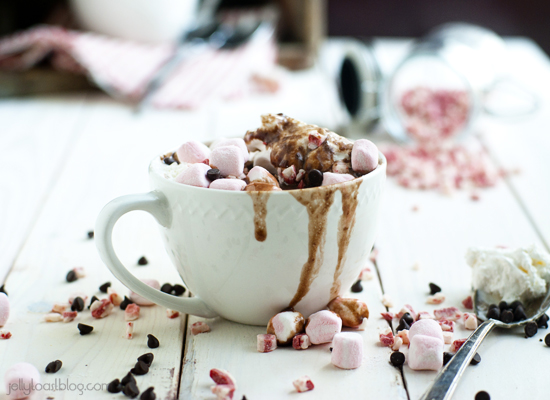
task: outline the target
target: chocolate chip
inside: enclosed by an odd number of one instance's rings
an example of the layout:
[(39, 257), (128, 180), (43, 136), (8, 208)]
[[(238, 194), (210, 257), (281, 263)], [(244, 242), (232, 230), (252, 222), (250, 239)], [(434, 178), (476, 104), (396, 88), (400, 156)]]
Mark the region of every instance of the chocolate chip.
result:
[(220, 170), (216, 168), (211, 168), (213, 169), (208, 170), (206, 174), (207, 179), (211, 182), (220, 178), (221, 176)]
[(518, 300), (516, 300), (510, 304), (509, 307), (513, 309), (515, 312), (515, 310), (518, 306), (522, 306), (520, 307), (524, 308), (524, 306), (522, 302)]
[(154, 336), (151, 334), (147, 334), (148, 340), (147, 344), (149, 348), (158, 348), (160, 344), (158, 339)]
[(532, 322), (528, 322), (525, 326), (525, 333), (527, 337), (533, 337), (538, 331), (538, 327), (536, 322), (530, 321)]
[(453, 353), (448, 352), (444, 352), (443, 355), (443, 365), (445, 365), (451, 360), (454, 355)]
[(119, 380), (120, 379), (116, 379), (114, 380), (108, 384), (107, 391), (111, 393), (118, 393), (122, 391), (123, 387)]
[(168, 165), (170, 165), (174, 163), (175, 162), (177, 162), (173, 156), (174, 155), (170, 155), (172, 156), (164, 157), (163, 162)]
[(84, 300), (80, 297), (76, 297), (73, 301), (71, 305), (71, 310), (81, 312), (84, 308), (85, 307)]
[(408, 313), (404, 313), (400, 319), (401, 322), (401, 320), (405, 321), (410, 327), (414, 322), (414, 320), (410, 313), (406, 312)]
[(106, 282), (100, 286), (99, 287), (100, 292), (105, 293), (107, 293), (109, 287), (111, 287), (111, 282)]
[(66, 277), (66, 281), (70, 283), (76, 281), (78, 278), (74, 270), (70, 270), (67, 274)]
[(487, 318), (491, 319), (500, 320), (501, 315), (500, 308), (499, 309), (497, 305), (496, 307), (492, 308), (489, 308), (488, 312), (487, 313)]
[(95, 295), (93, 296), (92, 297), (89, 304), (88, 309), (90, 309), (92, 304), (93, 304), (94, 301), (99, 301), (99, 300)]
[(62, 367), (62, 363), (60, 360), (56, 360), (56, 361), (51, 362), (46, 366), (45, 371), (47, 373), (54, 373), (58, 372), (61, 368)]
[(333, 351), (333, 347), (329, 347), (330, 352), (332, 352)]
[(153, 353), (146, 353), (137, 358), (137, 361), (141, 361), (145, 363), (150, 367), (151, 366), (154, 359), (154, 357)]
[(437, 293), (441, 292), (442, 289), (437, 285), (433, 283), (429, 283), (430, 293), (432, 295), (436, 294)]
[(149, 365), (142, 361), (138, 361), (135, 365), (134, 368), (132, 368), (130, 372), (135, 375), (144, 375), (148, 373), (149, 371)]
[(121, 381), (122, 386), (124, 386), (130, 383), (132, 383), (137, 384), (137, 383), (134, 377), (131, 373), (132, 372), (128, 372), (128, 373)]
[(547, 314), (543, 314), (543, 315), (537, 319), (537, 324), (538, 328), (545, 329), (549, 328), (548, 327), (548, 322), (549, 318)]
[(481, 358), (479, 354), (479, 353), (476, 352), (470, 363), (472, 365), (476, 365), (480, 363), (481, 362)]
[(247, 400), (246, 396), (244, 394), (241, 400)]
[(402, 353), (398, 351), (397, 352), (393, 352), (390, 356), (390, 361), (393, 366), (398, 367), (402, 366), (404, 364), (405, 360), (405, 355)]
[(1, 285), (3, 286), (0, 286), (0, 292), (6, 294), (7, 297), (8, 294), (5, 288), (5, 285)]
[(140, 400), (154, 400), (156, 399), (156, 395), (154, 392), (154, 387), (150, 387), (145, 391), (144, 391), (140, 397)]
[(527, 316), (522, 305), (519, 305), (515, 308), (514, 313), (514, 321), (519, 321), (527, 319)]
[(89, 239), (93, 239), (94, 237), (94, 231), (92, 230), (87, 232), (87, 236)]
[(401, 319), (397, 328), (396, 327), (396, 332), (398, 332), (402, 330), (408, 330), (410, 329), (410, 325), (403, 319)]
[(124, 385), (123, 392), (127, 397), (134, 398), (138, 396), (139, 394), (139, 389), (134, 381)]
[(475, 400), (490, 400), (490, 396), (487, 392), (483, 391), (479, 391), (475, 396)]
[(489, 309), (495, 308), (499, 308), (498, 305), (494, 304), (490, 304), (488, 308)]
[(548, 334), (546, 335), (544, 340), (546, 345), (550, 347), (550, 334)]
[(514, 313), (513, 315), (512, 311), (505, 309), (501, 314), (501, 318), (500, 320), (505, 323), (509, 323), (513, 322), (514, 318)]
[(185, 293), (186, 289), (186, 288), (181, 285), (177, 284), (174, 284), (172, 288), (172, 294), (174, 294), (176, 296), (181, 296)]
[(126, 309), (129, 304), (133, 304), (134, 302), (131, 300), (126, 296), (125, 296), (119, 307), (123, 310), (127, 310)]
[(170, 283), (166, 283), (161, 286), (160, 291), (168, 294), (172, 294), (171, 293), (173, 289), (172, 285)]
[(498, 306), (499, 306), (500, 310), (502, 311), (510, 308), (507, 302), (505, 301), (501, 301)]
[(323, 173), (316, 169), (312, 169), (314, 170), (310, 170), (307, 174), (307, 180), (306, 182), (308, 187), (317, 187), (322, 185), (323, 177)]
[(145, 256), (143, 256), (138, 260), (137, 264), (141, 266), (147, 265), (148, 263), (148, 261)]
[(359, 293), (363, 291), (362, 281), (360, 279), (356, 281), (351, 288), (351, 292), (355, 293)]
[(91, 326), (85, 324), (79, 323), (77, 326), (78, 330), (80, 331), (80, 335), (86, 335), (92, 332), (94, 328)]

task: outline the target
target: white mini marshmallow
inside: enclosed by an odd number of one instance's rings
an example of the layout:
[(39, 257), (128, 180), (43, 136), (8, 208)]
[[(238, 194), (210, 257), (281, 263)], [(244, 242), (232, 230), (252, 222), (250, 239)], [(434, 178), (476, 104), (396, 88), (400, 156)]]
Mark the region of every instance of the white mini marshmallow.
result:
[[(135, 303), (141, 306), (147, 306), (154, 305), (155, 303), (143, 297), (132, 291), (130, 291), (130, 293), (129, 298)], [(142, 282), (155, 289), (160, 290), (160, 284), (157, 280), (153, 279), (141, 279)]]
[(219, 147), (213, 150), (210, 157), (210, 165), (220, 170), (221, 175), (225, 177), (230, 176), (239, 177), (243, 174), (243, 170), (245, 161), (241, 150), (238, 146), (230, 145), (229, 146)]
[(322, 186), (325, 186), (344, 182), (349, 181), (355, 179), (352, 175), (348, 174), (341, 174), (329, 172), (324, 172), (323, 177)]
[(291, 344), (293, 337), (297, 334), (302, 332), (304, 327), (304, 318), (302, 314), (298, 312), (288, 311), (284, 311), (273, 316), (270, 320), (267, 327), (267, 334), (274, 334), (277, 338), (277, 344), (283, 346)]
[(376, 168), (378, 164), (378, 150), (376, 145), (370, 141), (366, 139), (359, 139), (354, 142), (351, 155), (351, 162), (353, 170), (360, 173), (364, 174), (370, 172)]
[(243, 138), (221, 138), (214, 141), (210, 147), (211, 150), (222, 147), (226, 147), (232, 145), (233, 145), (241, 149), (245, 162), (249, 160), (249, 154), (248, 149)]
[(332, 341), (335, 335), (341, 331), (342, 324), (342, 320), (336, 313), (326, 310), (322, 310), (311, 315), (307, 320), (305, 331), (309, 337), (312, 344), (317, 344), (328, 343)]
[(430, 319), (423, 319), (415, 322), (410, 328), (408, 336), (411, 343), (415, 335), (423, 335), (433, 337), (443, 342), (443, 335), (441, 327), (437, 321)]
[(40, 375), (37, 369), (31, 364), (25, 362), (21, 362), (10, 367), (6, 372), (4, 376), (4, 381), (6, 393), (9, 393), (8, 397), (12, 400), (24, 399), (30, 397), (34, 391), (34, 387), (40, 382)]
[(443, 350), (444, 342), (434, 337), (418, 334), (411, 338), (407, 361), (410, 368), (414, 370), (439, 370), (443, 364)]
[(211, 150), (207, 146), (200, 142), (192, 140), (183, 144), (177, 151), (177, 156), (179, 161), (185, 163), (201, 163), (205, 160), (210, 159)]
[(199, 187), (208, 188), (210, 183), (206, 176), (207, 171), (211, 169), (208, 165), (201, 163), (197, 163), (191, 165), (180, 173), (175, 179), (175, 183), (176, 182), (187, 185)]
[(246, 182), (240, 179), (218, 179), (211, 182), (209, 188), (212, 189), (224, 190), (235, 191), (241, 191), (246, 187)]
[(331, 363), (341, 369), (354, 369), (361, 366), (363, 355), (363, 339), (360, 334), (351, 332), (343, 332), (335, 335), (332, 342)]

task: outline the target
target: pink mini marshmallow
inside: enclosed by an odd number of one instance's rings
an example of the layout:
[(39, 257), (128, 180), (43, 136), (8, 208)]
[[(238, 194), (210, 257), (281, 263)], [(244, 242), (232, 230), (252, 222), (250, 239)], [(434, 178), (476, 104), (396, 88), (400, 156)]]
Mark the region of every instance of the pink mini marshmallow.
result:
[(309, 391), (314, 389), (314, 385), (310, 378), (307, 376), (303, 376), (293, 381), (293, 384), (297, 392), (301, 393), (304, 392)]
[(241, 191), (246, 187), (246, 182), (240, 179), (217, 179), (212, 182), (209, 187), (211, 189), (225, 190), (236, 191)]
[(226, 147), (232, 145), (238, 147), (241, 151), (245, 162), (249, 160), (249, 154), (248, 149), (245, 142), (243, 138), (223, 138), (217, 140), (213, 142), (210, 148), (212, 150), (222, 147)]
[[(130, 291), (130, 293), (129, 298), (135, 303), (141, 306), (148, 306), (156, 304), (147, 299), (132, 291)], [(160, 290), (160, 284), (157, 280), (153, 279), (141, 279), (142, 282), (155, 289)]]
[(198, 164), (193, 164), (184, 170), (175, 178), (175, 182), (192, 186), (207, 188), (209, 187), (210, 183), (206, 176), (207, 171), (211, 169), (208, 165), (201, 163), (196, 163)]
[(95, 301), (93, 302), (90, 308), (91, 314), (93, 318), (100, 319), (110, 315), (113, 310), (114, 307), (110, 300), (106, 299), (101, 299), (103, 300)]
[(210, 329), (209, 325), (202, 321), (194, 322), (191, 326), (191, 332), (193, 335), (197, 335), (203, 333), (210, 332)]
[(134, 324), (133, 322), (126, 322), (126, 327), (125, 338), (130, 340), (133, 339), (134, 335), (133, 336)]
[(342, 320), (342, 325), (348, 327), (356, 328), (364, 321), (362, 320), (369, 317), (369, 311), (367, 306), (364, 302), (354, 298), (345, 298), (337, 297), (329, 303), (327, 308), (331, 311), (335, 312)]
[(332, 341), (334, 337), (334, 335), (340, 332), (342, 327), (342, 319), (334, 312), (326, 310), (322, 310), (309, 316), (306, 323), (305, 332), (309, 337), (312, 344), (317, 344), (328, 343)]
[(376, 145), (370, 141), (366, 139), (359, 139), (354, 142), (351, 154), (351, 162), (353, 170), (360, 173), (365, 174), (370, 172), (376, 168), (378, 164), (378, 149)]
[(243, 174), (243, 170), (245, 161), (241, 150), (238, 146), (230, 145), (229, 146), (219, 147), (213, 150), (210, 157), (210, 165), (220, 170), (221, 175), (225, 177), (230, 176), (239, 177)]
[(270, 320), (267, 326), (267, 333), (275, 335), (277, 338), (277, 343), (279, 346), (283, 346), (292, 344), (293, 337), (297, 334), (303, 331), (305, 322), (302, 313), (291, 311), (284, 311), (273, 316)]
[(130, 304), (126, 306), (125, 315), (125, 321), (133, 321), (138, 319), (140, 315), (140, 307), (136, 304)]
[(332, 342), (331, 363), (337, 367), (343, 369), (354, 369), (361, 366), (363, 355), (363, 340), (360, 334), (351, 332), (342, 332), (335, 335)]
[(409, 340), (411, 343), (415, 335), (421, 335), (433, 337), (443, 342), (442, 330), (438, 322), (434, 320), (430, 319), (424, 319), (417, 321), (410, 327), (409, 334)]
[(10, 303), (8, 297), (5, 293), (1, 292), (0, 293), (0, 327), (4, 326), (6, 323), (9, 317), (10, 311)]
[(444, 342), (434, 337), (418, 334), (411, 338), (407, 361), (410, 368), (414, 370), (439, 370), (443, 365), (443, 350)]
[(63, 321), (64, 323), (71, 322), (77, 317), (77, 312), (75, 311), (66, 311), (62, 313)]
[(185, 143), (180, 146), (176, 153), (179, 161), (186, 163), (201, 163), (205, 160), (210, 158), (211, 150), (207, 146), (202, 143), (197, 141), (192, 140)]
[(216, 400), (232, 400), (233, 398), (234, 392), (236, 388), (232, 385), (216, 385), (211, 387), (211, 390), (214, 395), (216, 395)]
[(293, 337), (292, 344), (293, 348), (297, 350), (301, 350), (306, 349), (310, 347), (311, 343), (307, 334), (299, 334)]
[(451, 344), (453, 339), (453, 332), (451, 331), (444, 331), (443, 333), (444, 343), (447, 344)]
[(348, 174), (341, 174), (329, 172), (324, 172), (323, 177), (322, 186), (325, 186), (344, 182), (349, 181), (355, 179), (352, 175)]
[(274, 351), (277, 347), (277, 339), (275, 335), (271, 334), (258, 334), (257, 337), (257, 351), (262, 353)]
[(35, 386), (40, 383), (40, 375), (37, 369), (31, 364), (25, 362), (21, 362), (10, 367), (6, 372), (4, 376), (5, 392), (9, 393), (8, 398), (14, 400), (24, 399), (30, 397), (34, 391)]

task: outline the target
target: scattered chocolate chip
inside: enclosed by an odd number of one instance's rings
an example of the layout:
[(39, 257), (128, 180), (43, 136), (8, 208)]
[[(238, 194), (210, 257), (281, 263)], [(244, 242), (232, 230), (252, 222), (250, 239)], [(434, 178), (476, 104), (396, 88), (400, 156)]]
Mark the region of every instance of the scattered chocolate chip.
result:
[(94, 237), (94, 231), (92, 230), (87, 232), (87, 236), (89, 239), (93, 239)]
[(137, 361), (141, 361), (145, 363), (150, 367), (151, 366), (154, 359), (154, 357), (153, 353), (146, 353), (137, 358)]
[(544, 341), (546, 345), (550, 347), (550, 334), (547, 334), (545, 337)]
[(160, 291), (168, 294), (172, 294), (171, 293), (173, 289), (172, 285), (170, 283), (166, 283), (161, 286)]
[(542, 337), (540, 340), (539, 338), (539, 342), (542, 342), (543, 341)]
[(481, 358), (479, 354), (479, 353), (476, 352), (470, 363), (472, 365), (477, 365), (481, 362)]
[(501, 318), (500, 320), (505, 323), (509, 323), (513, 322), (514, 318), (514, 313), (513, 315), (512, 311), (505, 309), (501, 314)]
[(487, 313), (487, 318), (498, 320), (500, 320), (501, 315), (500, 308), (499, 309), (497, 305), (495, 308), (489, 308), (488, 312)]
[(487, 392), (483, 391), (479, 391), (475, 396), (475, 400), (490, 400), (490, 396)]
[(241, 400), (247, 400), (246, 396), (244, 394)]
[(363, 291), (362, 281), (360, 279), (356, 281), (351, 288), (351, 292), (355, 293), (359, 293)]
[(307, 182), (306, 182), (308, 187), (317, 187), (322, 185), (323, 177), (323, 173), (316, 169), (312, 169), (314, 170), (310, 170), (307, 174)]
[(501, 301), (498, 306), (499, 306), (499, 307), (501, 311), (506, 310), (510, 308), (507, 302), (505, 301)]
[(404, 364), (405, 360), (405, 355), (402, 353), (398, 351), (396, 352), (392, 352), (392, 354), (390, 356), (390, 361), (393, 366), (398, 367), (402, 366)]
[(132, 372), (128, 372), (128, 373), (121, 381), (122, 386), (124, 386), (130, 383), (132, 383), (137, 384), (137, 383), (134, 377), (131, 373)]
[(3, 286), (0, 286), (0, 292), (5, 294), (8, 295), (8, 294), (5, 288), (5, 285), (1, 285)]
[(170, 165), (174, 163), (175, 162), (177, 162), (173, 156), (172, 154), (171, 156), (165, 157), (163, 158), (163, 162), (168, 165)]
[(519, 305), (515, 308), (514, 313), (514, 321), (519, 321), (527, 319), (527, 316), (522, 305)]
[(154, 392), (154, 387), (150, 387), (140, 395), (140, 400), (154, 400), (156, 399), (156, 395)]
[(56, 360), (56, 361), (51, 362), (46, 366), (45, 371), (47, 373), (54, 373), (58, 372), (61, 368), (62, 367), (62, 363), (60, 360)]
[(70, 283), (76, 281), (78, 278), (74, 270), (70, 270), (67, 274), (66, 277), (66, 281)]
[(109, 287), (111, 287), (111, 282), (106, 282), (100, 286), (99, 287), (100, 292), (105, 293), (107, 293)]
[(92, 297), (89, 304), (88, 309), (90, 309), (92, 304), (93, 304), (94, 301), (98, 301), (99, 300), (95, 295), (93, 296)]
[(125, 310), (129, 304), (133, 304), (134, 302), (131, 300), (130, 300), (126, 295), (120, 305), (120, 309)]
[(137, 264), (141, 266), (147, 265), (148, 263), (148, 261), (145, 256), (143, 256), (138, 260)]
[(124, 385), (123, 392), (127, 397), (134, 398), (138, 396), (139, 394), (139, 389), (134, 381)]
[(499, 306), (495, 304), (490, 304), (488, 308), (489, 309), (495, 308), (499, 308)]
[(443, 355), (443, 365), (445, 365), (451, 360), (454, 355), (453, 353), (448, 352), (444, 352)]
[(397, 328), (396, 327), (396, 332), (398, 332), (402, 330), (408, 330), (410, 329), (410, 325), (403, 319), (401, 319)]
[(401, 322), (401, 320), (405, 321), (410, 327), (414, 322), (414, 320), (410, 313), (406, 312), (408, 313), (404, 313), (400, 319)]
[(79, 323), (77, 326), (78, 330), (80, 331), (80, 335), (86, 335), (92, 332), (94, 328), (91, 326), (85, 324)]
[(441, 292), (442, 289), (437, 285), (433, 283), (429, 283), (430, 293), (432, 295), (436, 294), (437, 293)]
[(108, 384), (107, 391), (111, 393), (118, 393), (122, 391), (123, 387), (123, 386), (119, 380), (120, 379), (116, 379), (114, 380)]
[(543, 314), (543, 315), (537, 319), (537, 324), (538, 328), (545, 329), (549, 328), (548, 327), (548, 324), (549, 318), (547, 314)]
[(151, 334), (147, 334), (148, 340), (147, 344), (149, 348), (158, 348), (160, 344), (158, 339), (154, 336)]
[(85, 307), (84, 300), (80, 297), (76, 297), (73, 301), (71, 305), (71, 310), (81, 312), (84, 308)]
[(528, 322), (525, 326), (525, 333), (527, 337), (532, 337), (537, 333), (538, 329), (537, 323), (532, 321), (530, 322)]
[(331, 353), (333, 351), (333, 347), (331, 347), (329, 349)]
[(172, 288), (172, 294), (174, 294), (176, 296), (181, 296), (185, 293), (186, 289), (186, 288), (181, 285), (177, 284), (174, 284)]
[(514, 301), (508, 306), (514, 310), (519, 306), (524, 307), (523, 303), (521, 301), (517, 300)]
[(207, 179), (211, 182), (220, 178), (221, 176), (220, 170), (216, 168), (211, 168), (213, 169), (208, 170), (206, 174)]
[(149, 371), (149, 365), (142, 361), (138, 361), (135, 365), (134, 368), (132, 368), (130, 372), (135, 375), (144, 375), (148, 373)]

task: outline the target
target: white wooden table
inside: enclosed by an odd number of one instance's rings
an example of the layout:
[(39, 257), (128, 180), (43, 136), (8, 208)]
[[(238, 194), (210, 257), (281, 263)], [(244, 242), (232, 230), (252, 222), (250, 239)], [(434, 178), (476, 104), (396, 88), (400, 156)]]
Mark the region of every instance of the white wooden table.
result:
[[(0, 282), (4, 280), (13, 311), (6, 327), (14, 337), (0, 341), (0, 382), (10, 365), (25, 360), (40, 369), (43, 383), (92, 384), (83, 390), (41, 391), (35, 398), (125, 398), (92, 387), (124, 376), (140, 355), (149, 351), (145, 336), (152, 332), (160, 341), (150, 373), (136, 378), (141, 391), (153, 385), (159, 399), (211, 399), (209, 369), (218, 368), (229, 370), (239, 383), (234, 399), (336, 399), (418, 399), (437, 373), (403, 368), (403, 373), (389, 364), (390, 349), (378, 345), (378, 332), (389, 325), (380, 317), (382, 292), (392, 296), (397, 310), (406, 302), (419, 310), (431, 311), (436, 307), (425, 304), (429, 281), (442, 286), (448, 305), (458, 305), (469, 294), (470, 271), (463, 258), (468, 246), (522, 245), (534, 242), (550, 249), (550, 65), (546, 56), (529, 40), (516, 39), (507, 41), (512, 61), (509, 67), (516, 79), (534, 89), (541, 98), (541, 109), (530, 118), (500, 119), (484, 117), (480, 120), (478, 139), (487, 147), (496, 165), (521, 168), (521, 172), (480, 193), (480, 201), (472, 201), (468, 192), (448, 197), (436, 193), (405, 190), (388, 179), (376, 248), (380, 251), (377, 262), (379, 277), (364, 283), (363, 293), (352, 294), (368, 303), (371, 315), (364, 337), (365, 354), (363, 366), (347, 372), (331, 366), (328, 344), (301, 351), (285, 348), (265, 355), (255, 351), (256, 335), (266, 328), (246, 326), (219, 319), (207, 320), (213, 332), (192, 337), (187, 328), (197, 317), (168, 319), (162, 306), (142, 307), (142, 316), (135, 324), (135, 339), (124, 340), (125, 322), (121, 310), (102, 320), (95, 320), (85, 311), (72, 323), (43, 323), (42, 318), (54, 302), (65, 301), (73, 291), (99, 296), (98, 285), (110, 280), (120, 292), (127, 292), (100, 261), (93, 240), (86, 239), (102, 206), (117, 195), (148, 191), (147, 166), (151, 158), (188, 140), (240, 135), (258, 125), (261, 112), (283, 112), (300, 119), (334, 128), (343, 119), (335, 105), (336, 91), (317, 70), (290, 75), (286, 86), (275, 98), (261, 97), (226, 105), (213, 105), (196, 112), (147, 111), (136, 116), (130, 108), (101, 96), (54, 97), (0, 101)], [(539, 340), (548, 332), (543, 330), (527, 341), (520, 330), (508, 333), (494, 331), (479, 350), (483, 362), (468, 368), (455, 394), (455, 399), (472, 399), (478, 390), (487, 390), (494, 399), (547, 398), (546, 373), (550, 352)], [(115, 231), (115, 246), (122, 261), (140, 278), (154, 277), (162, 283), (180, 281), (162, 246), (154, 221), (147, 214), (133, 213), (122, 218)], [(404, 41), (377, 41), (376, 49), (387, 72), (407, 47)], [(312, 392), (296, 394), (291, 381), (307, 373), (317, 385)], [(73, 283), (66, 283), (65, 274), (76, 266), (84, 266), (88, 276)], [(56, 375), (44, 374), (45, 365), (57, 359), (63, 360), (63, 367)], [(93, 335), (80, 336), (75, 325), (80, 322), (94, 325)], [(138, 267), (136, 261), (145, 254), (150, 264)], [(469, 332), (458, 329), (454, 338), (466, 337)], [(377, 143), (387, 137), (372, 136)], [(0, 399), (7, 398), (0, 388)]]

